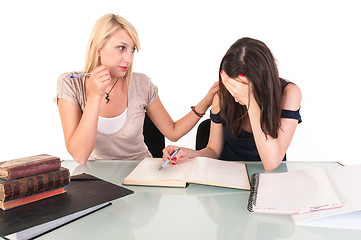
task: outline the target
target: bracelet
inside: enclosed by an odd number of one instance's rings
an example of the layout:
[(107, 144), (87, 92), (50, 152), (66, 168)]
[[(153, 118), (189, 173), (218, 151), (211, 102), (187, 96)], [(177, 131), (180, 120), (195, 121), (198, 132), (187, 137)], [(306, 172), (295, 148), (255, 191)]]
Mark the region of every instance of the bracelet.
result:
[(201, 118), (205, 115), (198, 112), (195, 110), (195, 106), (191, 106), (192, 111), (199, 117)]

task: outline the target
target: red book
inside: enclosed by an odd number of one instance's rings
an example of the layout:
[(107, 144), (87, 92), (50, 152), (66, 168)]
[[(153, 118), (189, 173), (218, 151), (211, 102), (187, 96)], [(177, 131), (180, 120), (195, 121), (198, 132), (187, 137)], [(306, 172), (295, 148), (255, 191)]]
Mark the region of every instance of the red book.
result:
[(6, 179), (8, 180), (26, 177), (29, 176), (52, 171), (59, 169), (61, 165), (60, 158), (46, 154), (37, 155), (21, 158), (0, 162), (0, 178)]
[(0, 208), (4, 210), (10, 209), (15, 207), (20, 206), (34, 202), (47, 198), (61, 194), (66, 192), (65, 187), (61, 187), (63, 188), (59, 188), (44, 192), (26, 197), (6, 202), (1, 202), (0, 200)]

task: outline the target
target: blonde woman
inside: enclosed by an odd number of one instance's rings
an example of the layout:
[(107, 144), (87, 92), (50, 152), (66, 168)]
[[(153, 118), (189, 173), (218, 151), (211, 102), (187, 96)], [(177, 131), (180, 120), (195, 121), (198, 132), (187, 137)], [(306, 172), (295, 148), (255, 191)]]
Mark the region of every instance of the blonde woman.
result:
[[(205, 97), (189, 113), (179, 120), (174, 122), (164, 107), (159, 97), (157, 88), (146, 75), (139, 73), (132, 73), (132, 67), (134, 52), (140, 49), (138, 36), (134, 27), (125, 19), (117, 15), (107, 14), (100, 18), (96, 23), (91, 34), (87, 50), (86, 62), (84, 72), (71, 72), (62, 74), (59, 78), (57, 84), (57, 93), (56, 98), (63, 129), (66, 148), (72, 157), (80, 164), (86, 164), (88, 159), (111, 159), (130, 160), (141, 159), (152, 156), (145, 145), (142, 133), (144, 120), (146, 110), (150, 118), (163, 135), (172, 141), (176, 141), (191, 130), (210, 106), (214, 95), (218, 88), (218, 84), (214, 84)], [(91, 73), (81, 77), (75, 75)]]

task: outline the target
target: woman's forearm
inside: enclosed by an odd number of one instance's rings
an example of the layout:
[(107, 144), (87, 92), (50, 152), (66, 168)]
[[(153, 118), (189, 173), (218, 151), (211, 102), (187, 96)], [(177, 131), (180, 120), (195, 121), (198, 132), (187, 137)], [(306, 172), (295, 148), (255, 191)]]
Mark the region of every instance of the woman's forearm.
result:
[(87, 103), (84, 109), (79, 123), (76, 129), (70, 138), (67, 144), (67, 149), (74, 159), (80, 164), (86, 164), (89, 157), (94, 148), (96, 140), (98, 119), (100, 106), (100, 101), (88, 99)]
[[(172, 141), (176, 141), (189, 132), (197, 123), (201, 118), (201, 117), (196, 115), (196, 113), (192, 110), (182, 118), (178, 120), (174, 123), (174, 126), (173, 131), (169, 131), (169, 136), (166, 137)], [(194, 110), (198, 113), (204, 115), (210, 106), (210, 105), (204, 98), (195, 106)]]
[(212, 149), (208, 147), (205, 148), (194, 152), (196, 152), (196, 153), (194, 157), (206, 157), (216, 159), (218, 159), (220, 154), (219, 154), (215, 151)]
[(162, 133), (166, 137), (170, 140), (174, 142), (176, 141), (186, 134), (193, 128), (206, 112), (212, 104), (213, 99), (219, 88), (218, 83), (219, 82), (215, 82), (209, 90), (205, 97), (190, 111), (186, 115), (180, 119), (174, 122), (160, 101), (159, 96), (157, 99), (152, 105), (147, 107), (146, 110), (149, 116), (157, 127)]
[(270, 136), (265, 134), (261, 129), (260, 116), (260, 109), (255, 100), (250, 102), (250, 106), (248, 110), (249, 117), (251, 126), (258, 152), (264, 166), (265, 170), (272, 170), (278, 167), (282, 160), (285, 153), (282, 153), (278, 139), (275, 139)]
[[(166, 137), (171, 141), (175, 142), (190, 131), (196, 124), (201, 118), (195, 114), (192, 110), (188, 112), (185, 116), (178, 120), (174, 122), (164, 107), (159, 98), (152, 104), (152, 105), (146, 108), (147, 113), (153, 122), (162, 133)], [(210, 105), (210, 103), (204, 98), (195, 106), (195, 110), (203, 115)]]

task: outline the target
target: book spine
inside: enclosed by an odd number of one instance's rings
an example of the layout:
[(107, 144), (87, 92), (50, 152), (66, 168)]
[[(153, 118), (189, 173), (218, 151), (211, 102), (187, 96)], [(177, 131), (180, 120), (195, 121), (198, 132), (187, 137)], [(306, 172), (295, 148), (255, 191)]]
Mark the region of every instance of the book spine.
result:
[(260, 174), (258, 173), (254, 173), (251, 178), (250, 188), (250, 192), (247, 209), (251, 212), (254, 212), (253, 207), (254, 206), (256, 205), (258, 189), (259, 182), (259, 178)]
[(20, 178), (34, 175), (38, 174), (57, 170), (61, 167), (61, 163), (59, 158), (51, 158), (47, 159), (35, 162), (27, 163), (17, 166), (8, 169), (8, 176), (6, 179), (8, 180)]
[(70, 173), (68, 169), (64, 168), (60, 168), (59, 170), (27, 177), (24, 178), (7, 181), (1, 184), (0, 193), (0, 201), (4, 202), (24, 197), (58, 188), (68, 185), (70, 182)]
[(47, 198), (55, 196), (61, 194), (66, 193), (66, 191), (64, 187), (60, 188), (36, 194), (22, 198), (9, 201), (5, 202), (0, 202), (0, 208), (4, 210), (7, 210), (15, 207), (20, 206), (31, 203)]

